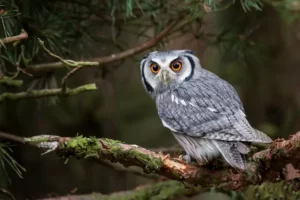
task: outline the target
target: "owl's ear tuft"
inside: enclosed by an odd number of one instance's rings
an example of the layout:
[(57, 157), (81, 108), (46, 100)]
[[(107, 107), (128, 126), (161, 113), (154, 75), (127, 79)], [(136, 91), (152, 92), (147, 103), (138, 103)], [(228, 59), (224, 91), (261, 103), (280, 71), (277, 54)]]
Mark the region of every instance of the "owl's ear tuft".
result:
[(185, 50), (185, 54), (186, 53), (194, 55), (196, 53), (192, 50)]

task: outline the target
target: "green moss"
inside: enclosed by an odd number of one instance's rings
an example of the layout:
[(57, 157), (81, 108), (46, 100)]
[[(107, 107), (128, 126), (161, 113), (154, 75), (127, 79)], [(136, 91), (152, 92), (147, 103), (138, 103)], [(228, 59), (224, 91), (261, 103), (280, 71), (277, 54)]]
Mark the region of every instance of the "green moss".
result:
[(129, 149), (130, 150), (125, 150), (120, 141), (109, 139), (98, 139), (94, 137), (86, 138), (81, 136), (77, 136), (60, 145), (58, 153), (63, 157), (69, 157), (74, 156), (78, 158), (83, 158), (106, 159), (110, 160), (113, 162), (119, 162), (123, 164), (128, 166), (133, 165), (141, 166), (146, 173), (155, 172), (159, 171), (163, 163), (161, 159), (142, 153), (137, 150), (133, 148)]
[(20, 87), (23, 83), (23, 81), (21, 80), (12, 80), (14, 79), (3, 77), (5, 78), (0, 78), (0, 84), (4, 84), (10, 86)]
[(119, 193), (121, 194), (116, 193), (111, 195), (107, 195), (99, 197), (98, 199), (105, 200), (157, 200), (171, 200), (182, 196), (186, 194), (185, 186), (181, 183), (176, 181), (164, 181), (166, 182), (161, 182), (148, 187), (141, 188), (141, 189), (125, 193)]
[(153, 157), (149, 155), (141, 153), (138, 151), (134, 149), (131, 149), (131, 150), (124, 152), (129, 158), (134, 159), (135, 159), (140, 163), (145, 166), (144, 169), (144, 171), (150, 173), (150, 172), (154, 172), (160, 169), (163, 164), (163, 161), (159, 158)]
[(258, 186), (250, 186), (245, 189), (243, 193), (244, 198), (248, 200), (254, 200), (258, 199), (263, 200), (277, 199), (286, 200), (296, 200), (300, 199), (300, 191), (294, 191), (294, 185), (283, 181), (282, 182), (276, 183), (264, 183)]
[(143, 167), (144, 171), (149, 173), (152, 172), (158, 171), (163, 164), (162, 160), (160, 158), (156, 158), (146, 154), (142, 153), (137, 150), (133, 148), (126, 150), (120, 145), (122, 145), (120, 141), (113, 140), (109, 139), (101, 139), (102, 144), (103, 143), (101, 148), (105, 148), (105, 151), (101, 151), (99, 152), (100, 156), (107, 158), (109, 157), (111, 161), (122, 161), (122, 164), (130, 166), (130, 165), (134, 164)]
[(77, 136), (77, 137), (72, 138), (60, 146), (60, 151), (61, 155), (74, 156), (75, 156), (78, 158), (95, 158), (99, 159), (99, 155), (98, 153), (100, 149), (99, 143), (97, 138), (93, 137), (89, 138), (86, 138), (81, 136)]

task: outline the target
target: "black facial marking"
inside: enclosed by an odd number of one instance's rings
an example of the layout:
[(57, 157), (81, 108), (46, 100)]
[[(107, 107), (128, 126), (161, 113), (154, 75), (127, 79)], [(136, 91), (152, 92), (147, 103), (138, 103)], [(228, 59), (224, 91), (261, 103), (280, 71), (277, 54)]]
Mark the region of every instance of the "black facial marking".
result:
[(144, 73), (144, 70), (146, 61), (145, 60), (142, 64), (142, 70), (141, 68), (142, 74), (142, 79), (145, 85), (148, 92), (152, 93), (153, 91), (153, 89), (150, 84), (146, 81)]
[(194, 51), (192, 50), (187, 50), (184, 52), (190, 54), (194, 55)]
[(191, 65), (192, 68), (191, 71), (190, 75), (185, 78), (185, 81), (187, 81), (191, 79), (193, 75), (195, 66), (195, 63), (191, 56), (185, 55), (183, 56), (186, 57), (189, 61)]

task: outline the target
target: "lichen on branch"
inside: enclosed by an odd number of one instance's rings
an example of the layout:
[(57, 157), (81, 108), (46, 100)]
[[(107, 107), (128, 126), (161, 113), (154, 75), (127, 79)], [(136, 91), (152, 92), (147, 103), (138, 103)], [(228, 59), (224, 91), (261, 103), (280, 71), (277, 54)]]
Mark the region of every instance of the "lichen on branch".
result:
[[(161, 153), (156, 153), (138, 146), (126, 144), (119, 141), (105, 138), (85, 137), (80, 136), (72, 138), (68, 137), (50, 136), (39, 136), (24, 139), (26, 143), (51, 151), (56, 151), (58, 156), (65, 158), (75, 157), (81, 159), (108, 160), (112, 162), (118, 162), (126, 166), (137, 166), (143, 169), (145, 173), (154, 173), (171, 179), (208, 187), (215, 187), (228, 190), (240, 190), (249, 185), (259, 184), (265, 181), (277, 182), (279, 180), (291, 180), (291, 175), (287, 179), (288, 171), (286, 166), (291, 163), (295, 166), (299, 166), (300, 160), (298, 153), (300, 150), (300, 132), (288, 138), (290, 140), (276, 139), (268, 149), (256, 153), (250, 158), (248, 171), (242, 171), (228, 167), (229, 168), (217, 168), (213, 169), (208, 167), (201, 167), (191, 164), (187, 164), (171, 158)], [(278, 175), (283, 174), (282, 177)]]
[(6, 92), (1, 94), (0, 95), (0, 104), (4, 102), (6, 100), (17, 100), (33, 98), (39, 98), (53, 96), (70, 96), (78, 94), (83, 92), (90, 91), (98, 89), (97, 88), (95, 84), (87, 84), (72, 89), (68, 88), (66, 88), (66, 90), (61, 89), (63, 88), (53, 89), (49, 89), (33, 90), (25, 92), (13, 93)]
[(9, 86), (20, 87), (23, 83), (23, 81), (21, 80), (16, 80), (5, 77), (0, 77), (0, 84), (8, 85)]

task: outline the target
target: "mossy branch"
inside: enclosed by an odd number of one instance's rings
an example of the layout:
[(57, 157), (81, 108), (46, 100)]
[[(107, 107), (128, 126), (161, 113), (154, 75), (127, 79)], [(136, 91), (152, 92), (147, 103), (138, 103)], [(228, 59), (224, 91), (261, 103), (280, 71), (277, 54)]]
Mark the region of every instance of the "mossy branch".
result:
[(9, 86), (20, 87), (23, 83), (23, 81), (21, 80), (16, 80), (4, 77), (0, 77), (0, 84), (4, 84)]
[[(143, 169), (145, 173), (152, 173), (167, 177), (167, 178), (208, 187), (216, 187), (228, 190), (240, 190), (249, 185), (255, 184), (259, 184), (266, 181), (276, 182), (280, 180), (290, 180), (299, 177), (295, 171), (300, 163), (300, 132), (291, 136), (288, 140), (278, 139), (274, 141), (268, 149), (255, 153), (249, 160), (249, 169), (246, 171), (242, 171), (231, 168), (217, 168), (213, 169), (208, 167), (200, 167), (196, 165), (188, 164), (169, 157), (161, 153), (156, 153), (138, 146), (126, 144), (119, 141), (103, 138), (98, 138), (92, 137), (88, 138), (80, 136), (74, 138), (54, 136), (44, 135), (26, 138), (24, 142), (46, 150), (45, 152), (56, 151), (57, 155), (65, 159), (72, 157), (83, 159), (87, 158), (97, 160), (108, 160), (112, 162), (118, 162), (126, 166), (137, 166)], [(287, 168), (288, 164), (292, 164), (295, 168)]]
[(53, 96), (69, 96), (78, 94), (84, 92), (94, 90), (98, 89), (97, 88), (95, 84), (87, 84), (72, 89), (68, 88), (65, 89), (67, 90), (60, 89), (62, 88), (54, 89), (49, 89), (33, 90), (25, 92), (13, 93), (5, 92), (7, 93), (2, 93), (0, 96), (0, 104), (4, 102), (6, 100), (17, 100), (33, 98), (39, 98)]

